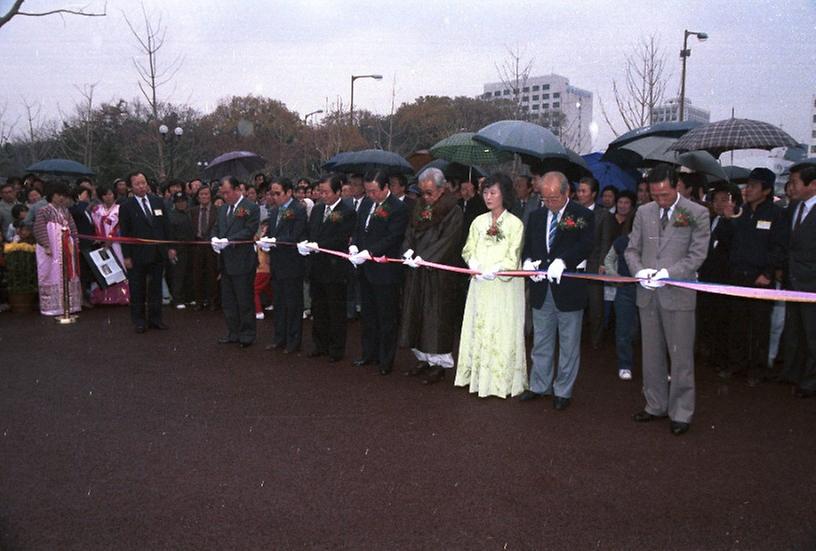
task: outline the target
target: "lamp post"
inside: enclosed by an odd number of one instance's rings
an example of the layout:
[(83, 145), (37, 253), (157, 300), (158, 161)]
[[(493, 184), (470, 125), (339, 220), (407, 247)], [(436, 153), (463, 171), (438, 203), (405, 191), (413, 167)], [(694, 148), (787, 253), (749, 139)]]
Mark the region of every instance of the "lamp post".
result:
[(684, 112), (686, 67), (687, 59), (690, 55), (691, 51), (688, 47), (688, 37), (694, 35), (701, 42), (708, 39), (707, 33), (703, 32), (696, 32), (684, 30), (684, 39), (683, 48), (680, 53), (682, 61), (681, 80), (680, 101), (679, 122), (684, 121)]
[(383, 78), (382, 75), (374, 74), (368, 75), (351, 75), (351, 86), (350, 109), (350, 122), (353, 126), (354, 121), (353, 117), (354, 107), (354, 84), (357, 79), (370, 78), (377, 80), (381, 80)]
[(322, 109), (318, 109), (309, 113), (304, 116), (304, 122), (307, 126), (308, 125), (308, 121), (309, 117), (310, 117), (317, 114), (322, 114), (324, 111)]
[(578, 142), (577, 153), (580, 155), (582, 152), (582, 104), (580, 100), (576, 103), (576, 107), (578, 111)]
[(178, 126), (174, 128), (172, 136), (170, 133), (168, 126), (164, 124), (161, 124), (158, 129), (163, 141), (169, 144), (170, 150), (170, 157), (169, 176), (171, 179), (174, 175), (174, 166), (175, 144), (176, 141), (181, 139), (184, 130)]

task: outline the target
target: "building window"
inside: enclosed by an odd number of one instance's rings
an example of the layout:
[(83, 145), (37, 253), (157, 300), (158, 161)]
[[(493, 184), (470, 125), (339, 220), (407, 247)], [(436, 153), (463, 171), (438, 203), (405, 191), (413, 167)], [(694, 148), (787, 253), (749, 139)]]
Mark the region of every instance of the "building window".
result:
[(522, 92), (527, 93), (530, 91), (528, 86), (524, 87), (523, 86)]
[(560, 102), (555, 102), (552, 104), (554, 109), (558, 109), (560, 106)]
[(542, 90), (548, 90), (550, 89), (550, 85), (549, 84), (545, 84), (542, 86)]
[(493, 96), (495, 97), (499, 97), (501, 95), (501, 91), (495, 91), (494, 93), (493, 91)]
[(813, 118), (813, 122), (816, 123), (816, 115), (814, 115)]
[(523, 96), (522, 97), (522, 102), (528, 102), (529, 100), (529, 96), (525, 96), (527, 95)]
[(533, 101), (538, 101), (539, 99), (539, 95), (533, 95), (532, 98)]
[(527, 111), (529, 110), (528, 106), (522, 106), (522, 110), (526, 112)]
[(535, 85), (532, 87), (532, 91), (539, 91), (540, 87), (539, 85)]
[(520, 94), (519, 93), (519, 89), (515, 88), (513, 90), (513, 94), (516, 95)]
[(816, 145), (812, 146), (811, 147), (811, 153), (816, 153)]
[(560, 93), (553, 93), (553, 98), (558, 98), (560, 97)]
[(539, 110), (539, 105), (537, 104), (533, 104), (532, 107), (533, 110)]
[(542, 99), (546, 100), (550, 99), (550, 95), (548, 94), (543, 94), (542, 97)]
[(509, 96), (510, 92), (508, 89), (504, 89), (506, 90), (503, 90), (503, 95), (507, 96), (508, 94)]
[(812, 133), (812, 138), (816, 138), (816, 130), (813, 130)]
[(543, 109), (549, 109), (549, 103), (543, 103), (542, 106)]

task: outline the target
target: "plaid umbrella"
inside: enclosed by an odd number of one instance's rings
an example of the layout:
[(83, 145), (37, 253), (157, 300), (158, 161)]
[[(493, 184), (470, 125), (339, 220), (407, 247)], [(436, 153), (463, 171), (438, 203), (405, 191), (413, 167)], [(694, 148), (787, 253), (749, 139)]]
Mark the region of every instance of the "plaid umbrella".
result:
[(450, 136), (440, 141), (431, 147), (429, 151), (436, 158), (464, 165), (493, 165), (512, 160), (512, 153), (499, 151), (488, 145), (473, 140), (474, 132), (462, 132)]
[(727, 151), (742, 149), (763, 149), (768, 150), (778, 147), (792, 147), (797, 146), (797, 142), (788, 134), (781, 129), (768, 123), (747, 119), (732, 118), (713, 123), (691, 130), (677, 141), (671, 148), (680, 151), (706, 150), (716, 157)]

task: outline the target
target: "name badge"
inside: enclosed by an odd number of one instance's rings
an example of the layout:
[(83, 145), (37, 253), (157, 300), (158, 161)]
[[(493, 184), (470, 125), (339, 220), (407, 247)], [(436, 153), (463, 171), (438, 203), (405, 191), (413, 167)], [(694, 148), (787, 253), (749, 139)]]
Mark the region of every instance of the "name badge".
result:
[(157, 216), (162, 216), (163, 214), (162, 209), (154, 209), (154, 215)]
[(758, 220), (756, 225), (756, 229), (763, 230), (770, 230), (771, 228), (771, 221), (767, 220)]

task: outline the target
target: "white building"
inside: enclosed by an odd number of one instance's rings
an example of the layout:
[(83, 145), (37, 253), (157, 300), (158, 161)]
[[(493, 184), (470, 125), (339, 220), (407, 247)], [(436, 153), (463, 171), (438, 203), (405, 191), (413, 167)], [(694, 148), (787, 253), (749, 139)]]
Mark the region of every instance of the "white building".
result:
[(529, 119), (551, 129), (565, 145), (582, 154), (589, 152), (592, 140), (590, 132), (590, 125), (593, 119), (593, 93), (571, 85), (568, 78), (554, 74), (536, 77), (528, 77), (523, 83), (519, 83), (520, 89), (512, 89), (508, 84), (497, 82), (484, 84), (483, 99), (492, 100), (504, 99), (518, 102), (522, 110), (527, 114)]
[(816, 95), (814, 95), (812, 99), (811, 112), (811, 138), (809, 148), (809, 156), (816, 156)]
[[(654, 124), (665, 122), (675, 122), (679, 121), (679, 109), (680, 103), (679, 98), (672, 98), (659, 105), (655, 106), (652, 110), (652, 116), (651, 123)], [(690, 98), (684, 98), (684, 120), (706, 123), (710, 122), (710, 112), (706, 110), (693, 106)]]

